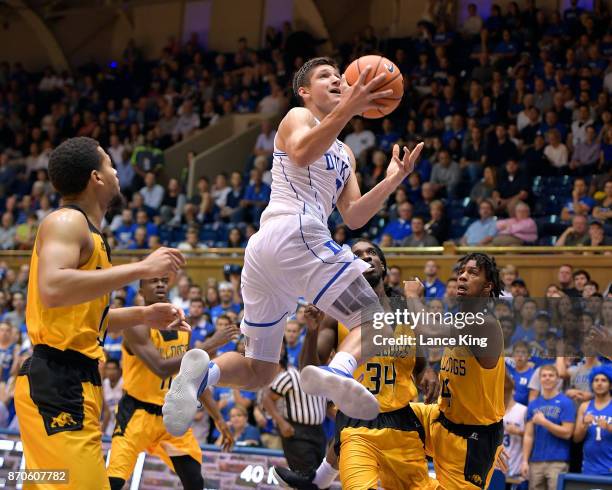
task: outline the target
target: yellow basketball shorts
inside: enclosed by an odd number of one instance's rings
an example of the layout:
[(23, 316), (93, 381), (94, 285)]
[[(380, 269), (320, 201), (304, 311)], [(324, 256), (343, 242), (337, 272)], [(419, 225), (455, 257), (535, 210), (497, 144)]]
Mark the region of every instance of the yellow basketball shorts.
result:
[(423, 432), (411, 408), (407, 406), (398, 410), (382, 413), (373, 421), (352, 420), (340, 412), (337, 416), (337, 441), (336, 446), (339, 450), (339, 468), (342, 488), (352, 490), (377, 489), (379, 480), (384, 490), (419, 489), (437, 489), (437, 482), (429, 477), (424, 447)]
[(102, 449), (100, 420), (103, 394), (97, 362), (75, 351), (60, 351), (44, 345), (37, 345), (31, 358), (25, 361), (16, 380), (15, 397), (15, 406), (19, 424), (27, 470), (58, 470), (67, 471), (67, 483), (24, 483), (24, 489), (49, 490), (72, 489), (105, 490), (109, 488)]
[(160, 458), (174, 471), (174, 467), (170, 457), (187, 455), (195, 459), (200, 465), (202, 462), (202, 454), (200, 446), (191, 429), (182, 436), (176, 437), (168, 433), (165, 428), (161, 411), (161, 406), (142, 402), (126, 394), (119, 403), (116, 416), (116, 425), (113, 433), (108, 476), (128, 480), (132, 473), (139, 453), (145, 451)]
[(437, 404), (412, 403), (411, 407), (422, 424), (425, 431), (425, 448), (427, 455), (432, 456), (437, 480), (442, 488), (446, 490), (473, 490), (477, 488), (487, 488), (493, 473), (496, 459), (502, 449), (503, 435), (503, 424), (500, 422), (486, 426), (481, 426), (454, 424), (444, 417)]

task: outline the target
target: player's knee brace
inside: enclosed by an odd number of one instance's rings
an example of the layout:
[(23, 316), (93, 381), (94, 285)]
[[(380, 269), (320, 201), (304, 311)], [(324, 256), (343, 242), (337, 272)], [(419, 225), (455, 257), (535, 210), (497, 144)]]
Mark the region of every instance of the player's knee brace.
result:
[(204, 486), (204, 480), (201, 471), (201, 465), (189, 455), (179, 456), (171, 457), (172, 462), (177, 475), (179, 478), (185, 490), (203, 490)]
[(330, 306), (326, 312), (343, 323), (347, 328), (351, 329), (362, 324), (372, 321), (376, 312), (382, 312), (383, 310), (378, 297), (367, 281), (363, 276), (358, 276), (334, 302)]

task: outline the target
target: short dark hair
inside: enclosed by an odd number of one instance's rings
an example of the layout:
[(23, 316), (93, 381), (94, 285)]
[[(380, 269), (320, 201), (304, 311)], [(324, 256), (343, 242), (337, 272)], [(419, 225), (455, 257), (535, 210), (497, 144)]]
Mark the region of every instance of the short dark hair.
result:
[(585, 270), (583, 269), (579, 269), (581, 270), (574, 271), (573, 274), (573, 278), (575, 278), (580, 275), (582, 275), (586, 277), (588, 282), (589, 280), (590, 282), (591, 277), (589, 273)]
[(306, 87), (310, 86), (311, 73), (317, 66), (329, 65), (335, 68), (339, 68), (337, 64), (331, 57), (316, 57), (307, 61), (298, 69), (293, 78), (293, 90), (295, 95), (302, 104), (303, 100), (298, 92), (300, 87)]
[(75, 137), (67, 140), (62, 143), (51, 153), (48, 166), (50, 179), (56, 190), (63, 196), (71, 196), (79, 194), (86, 189), (92, 171), (96, 170), (100, 170), (102, 161), (101, 155), (98, 150), (99, 144), (94, 138), (84, 137)]
[(502, 289), (501, 282), (499, 276), (499, 271), (496, 262), (494, 258), (484, 253), (472, 253), (465, 256), (458, 261), (456, 268), (458, 270), (471, 260), (475, 260), (476, 264), (479, 269), (484, 271), (486, 280), (490, 282), (492, 286), (490, 293), (490, 297), (499, 297)]

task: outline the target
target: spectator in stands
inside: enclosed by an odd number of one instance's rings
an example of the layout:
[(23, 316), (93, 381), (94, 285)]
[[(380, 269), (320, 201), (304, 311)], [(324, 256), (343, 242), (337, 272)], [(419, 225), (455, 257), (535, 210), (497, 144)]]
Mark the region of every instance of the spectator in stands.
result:
[(243, 211), (240, 205), (244, 195), (244, 188), (242, 184), (242, 175), (238, 172), (232, 172), (230, 180), (231, 188), (226, 198), (225, 205), (221, 210), (220, 216), (233, 222), (238, 222), (242, 220), (243, 215)]
[[(240, 405), (236, 405), (229, 410), (229, 426), (237, 447), (242, 447), (246, 446), (253, 447), (261, 446), (260, 432), (258, 428), (248, 424), (248, 414), (246, 409)], [(216, 443), (220, 447), (223, 443), (223, 436), (220, 435)]]
[(596, 205), (595, 200), (588, 195), (588, 188), (584, 179), (585, 178), (577, 178), (574, 182), (572, 193), (572, 199), (566, 203), (561, 213), (561, 219), (565, 221), (569, 221), (572, 215), (577, 214), (588, 215), (593, 207)]
[(2, 213), (2, 220), (0, 226), (0, 250), (6, 250), (15, 248), (15, 239), (16, 227), (14, 224), (14, 219), (13, 214), (9, 212)]
[(269, 202), (271, 189), (262, 180), (262, 172), (258, 169), (253, 169), (251, 172), (251, 179), (252, 183), (246, 188), (243, 199), (240, 204), (242, 208), (246, 211), (252, 222), (258, 224), (262, 212)]
[(612, 465), (612, 427), (610, 423), (612, 416), (612, 389), (612, 371), (608, 365), (593, 368), (588, 378), (588, 384), (594, 397), (591, 401), (584, 401), (579, 407), (576, 420), (576, 425), (573, 438), (575, 442), (580, 443), (584, 441), (583, 449), (584, 453), (582, 469), (582, 474), (609, 476)]
[(179, 110), (179, 116), (173, 131), (173, 137), (174, 141), (178, 141), (191, 135), (194, 131), (200, 127), (200, 118), (198, 114), (194, 112), (193, 101), (186, 99), (183, 103)]
[(483, 169), (483, 178), (473, 186), (470, 193), (470, 199), (474, 205), (474, 203), (480, 205), (481, 202), (486, 199), (491, 199), (497, 188), (496, 168), (488, 166)]
[(354, 154), (357, 161), (365, 164), (365, 159), (367, 155), (367, 150), (375, 146), (376, 142), (375, 136), (373, 132), (364, 128), (364, 124), (362, 118), (354, 118), (351, 122), (351, 124), (353, 131), (347, 135), (344, 141), (350, 147)]
[(601, 221), (606, 224), (612, 224), (612, 180), (607, 180), (604, 186), (604, 194), (599, 200), (594, 208), (592, 214), (594, 218)]
[(126, 247), (131, 250), (144, 250), (148, 249), (147, 230), (146, 226), (136, 226), (134, 231), (133, 238), (132, 242)]
[(177, 247), (180, 250), (185, 252), (208, 248), (207, 245), (199, 241), (199, 233), (198, 229), (194, 227), (190, 227), (187, 231), (185, 241), (180, 242)]
[(590, 112), (588, 106), (585, 105), (581, 105), (578, 110), (578, 118), (571, 124), (572, 143), (575, 148), (580, 142), (585, 142), (587, 139), (586, 134), (587, 132), (587, 128), (593, 124), (593, 121), (590, 117)]
[(569, 166), (570, 171), (576, 175), (590, 175), (595, 172), (596, 168), (600, 158), (600, 144), (596, 140), (596, 132), (594, 127), (591, 125), (586, 128), (585, 139), (584, 141), (579, 141), (575, 146)]
[(412, 247), (427, 247), (438, 246), (439, 244), (435, 237), (434, 237), (425, 231), (425, 219), (421, 216), (414, 216), (411, 221), (411, 227), (412, 233), (401, 242), (401, 246)]
[(561, 288), (561, 291), (566, 295), (570, 297), (580, 297), (580, 293), (578, 291), (574, 286), (573, 277), (573, 267), (568, 264), (564, 264), (559, 267), (558, 272), (558, 282)]
[(486, 148), (485, 143), (482, 137), (482, 132), (479, 126), (475, 126), (471, 128), (470, 135), (470, 139), (466, 138), (463, 142), (462, 157), (460, 161), (461, 168), (464, 169), (469, 177), (470, 182), (473, 186), (479, 180), (483, 173), (483, 169), (486, 162)]
[(497, 183), (497, 189), (493, 192), (492, 197), (493, 201), (497, 204), (497, 211), (505, 211), (511, 216), (519, 201), (526, 201), (529, 197), (529, 182), (524, 172), (520, 170), (518, 160), (511, 159), (506, 162), (505, 169), (501, 170)]
[(479, 16), (477, 8), (477, 4), (473, 3), (469, 3), (467, 7), (468, 16), (465, 20), (461, 25), (461, 33), (465, 35), (469, 40), (480, 34), (483, 24), (483, 19)]
[(136, 175), (134, 168), (128, 157), (127, 150), (125, 146), (121, 142), (118, 135), (114, 134), (110, 136), (110, 146), (106, 149), (117, 171), (117, 175), (122, 193), (131, 195), (133, 182)]
[(446, 286), (438, 277), (438, 273), (439, 269), (437, 263), (433, 260), (429, 260), (425, 263), (424, 272), (425, 279), (423, 283), (425, 290), (425, 298), (440, 298), (444, 297), (446, 290)]
[(479, 209), (479, 213), (480, 219), (475, 221), (470, 224), (460, 242), (463, 245), (473, 246), (480, 245), (486, 245), (490, 243), (497, 234), (496, 219), (493, 205), (488, 199), (484, 199), (480, 202)]
[(508, 466), (507, 477), (521, 480), (521, 467), (523, 444), (523, 437), (525, 429), (525, 417), (527, 413), (527, 405), (518, 401), (515, 392), (516, 383), (507, 373), (504, 384), (505, 412), (503, 419), (504, 427), (504, 449), (508, 456)]
[(18, 224), (15, 231), (15, 242), (18, 250), (30, 250), (33, 248), (39, 223), (35, 212), (30, 212), (27, 216), (25, 223)]
[(573, 275), (574, 283), (575, 288), (577, 289), (581, 297), (583, 296), (583, 291), (585, 286), (591, 279), (590, 275), (585, 269), (579, 269), (581, 270), (574, 271), (572, 275)]
[(446, 217), (443, 202), (439, 200), (436, 200), (431, 202), (429, 209), (429, 220), (425, 225), (425, 230), (436, 239), (439, 244), (443, 244), (447, 240), (449, 231), (449, 223)]
[(586, 216), (578, 214), (572, 217), (572, 225), (570, 226), (564, 231), (555, 244), (557, 246), (574, 246), (585, 245), (589, 237), (588, 233), (587, 220)]
[(139, 190), (144, 199), (144, 205), (156, 210), (160, 208), (164, 197), (164, 188), (160, 185), (156, 183), (156, 174), (152, 171), (148, 171), (145, 176), (144, 182), (145, 186)]
[(549, 172), (553, 174), (559, 174), (563, 173), (567, 170), (569, 155), (566, 145), (562, 143), (561, 136), (557, 129), (551, 129), (547, 134), (548, 144), (544, 150), (544, 154), (548, 161), (550, 167)]
[(12, 309), (2, 317), (2, 322), (7, 322), (14, 327), (19, 329), (25, 322), (25, 309), (26, 307), (25, 294), (21, 292), (15, 292), (12, 296), (11, 305)]
[[(520, 308), (520, 323), (517, 323), (515, 331), (511, 341), (513, 344), (518, 341), (531, 342), (535, 339), (534, 325), (537, 314), (537, 303), (532, 298), (527, 298), (522, 302), (522, 306)], [(520, 279), (515, 279), (512, 284), (513, 287), (519, 285), (525, 287), (525, 283)], [(518, 296), (528, 296), (521, 293), (513, 294), (515, 298)]]
[(566, 396), (559, 392), (558, 385), (559, 378), (556, 367), (552, 365), (545, 365), (540, 368), (540, 380), (542, 387), (542, 393), (533, 401), (529, 403), (528, 407), (523, 448), (523, 459), (521, 467), (522, 476), (529, 479), (530, 488), (543, 489), (556, 489), (558, 475), (567, 472), (569, 467), (570, 443), (575, 424), (576, 410), (573, 402)]
[(274, 150), (274, 142), (276, 131), (274, 130), (270, 121), (266, 119), (264, 119), (261, 124), (261, 131), (257, 138), (253, 152), (254, 156), (263, 156), (267, 158), (271, 158)]
[(514, 383), (514, 400), (518, 403), (527, 406), (529, 399), (529, 382), (535, 370), (535, 366), (533, 362), (529, 361), (529, 345), (523, 340), (514, 341), (510, 340), (510, 344), (512, 347), (512, 362), (506, 361), (506, 368)]
[(102, 386), (104, 398), (103, 413), (102, 430), (103, 434), (110, 437), (114, 431), (115, 425), (115, 415), (119, 402), (123, 396), (123, 383), (121, 365), (118, 360), (110, 359), (104, 363), (104, 378), (102, 382)]
[(495, 129), (495, 133), (490, 138), (487, 148), (487, 156), (486, 160), (488, 165), (500, 166), (505, 162), (509, 160), (517, 160), (519, 156), (518, 150), (515, 144), (509, 140), (506, 127), (502, 124), (498, 124)]
[(434, 185), (430, 182), (423, 182), (421, 189), (421, 193), (420, 198), (414, 204), (414, 213), (423, 216), (429, 215), (430, 206), (432, 202), (436, 200), (435, 195)]
[(527, 243), (534, 243), (537, 239), (537, 227), (535, 222), (530, 216), (530, 210), (527, 204), (519, 201), (515, 208), (514, 218), (510, 218), (496, 221), (497, 234), (490, 243), (495, 246), (521, 245)]
[(605, 230), (601, 222), (594, 220), (589, 226), (589, 237), (584, 244), (587, 246), (608, 246), (612, 245), (612, 237), (608, 235), (605, 235)]
[(403, 202), (398, 208), (398, 218), (389, 222), (385, 227), (382, 234), (389, 234), (393, 238), (394, 242), (399, 243), (411, 234), (412, 231), (411, 226), (411, 222), (413, 210), (413, 206), (408, 202)]
[(449, 151), (443, 148), (438, 154), (438, 162), (434, 164), (431, 175), (430, 181), (436, 194), (441, 197), (455, 198), (457, 187), (460, 181), (461, 171), (459, 164), (451, 159)]
[(385, 280), (387, 286), (393, 288), (399, 288), (402, 284), (401, 280), (402, 272), (400, 267), (396, 266), (390, 266), (387, 273)]
[(272, 86), (270, 95), (265, 96), (260, 102), (258, 106), (258, 113), (265, 114), (271, 115), (284, 113), (287, 109), (288, 105), (288, 101), (284, 94), (283, 89), (277, 84), (275, 83), (270, 85)]
[(511, 285), (514, 280), (518, 278), (518, 272), (516, 267), (512, 264), (508, 264), (501, 268), (500, 273), (500, 277), (502, 284), (503, 293), (510, 294), (511, 289)]
[(234, 294), (234, 289), (232, 283), (228, 281), (226, 281), (219, 284), (218, 288), (219, 298), (219, 302), (220, 303), (210, 308), (210, 313), (213, 323), (216, 323), (217, 318), (222, 315), (232, 311), (237, 314), (242, 310), (241, 305), (233, 302)]
[(303, 337), (301, 337), (300, 325), (297, 320), (289, 319), (286, 323), (284, 338), (288, 365), (293, 367), (299, 369), (299, 360), (303, 342)]

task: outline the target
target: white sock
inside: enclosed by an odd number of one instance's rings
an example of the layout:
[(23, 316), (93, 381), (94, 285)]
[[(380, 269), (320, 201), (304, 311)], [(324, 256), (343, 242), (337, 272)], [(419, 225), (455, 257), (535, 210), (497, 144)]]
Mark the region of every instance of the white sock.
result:
[(220, 370), (218, 366), (215, 362), (211, 361), (210, 360), (209, 365), (207, 387), (212, 387), (216, 385), (219, 381), (221, 374)]
[(320, 466), (317, 468), (315, 477), (313, 482), (318, 488), (323, 489), (329, 488), (338, 475), (339, 471), (334, 468), (324, 459)]
[(335, 368), (352, 375), (358, 365), (356, 360), (349, 352), (340, 352), (336, 353), (329, 365), (330, 368)]

